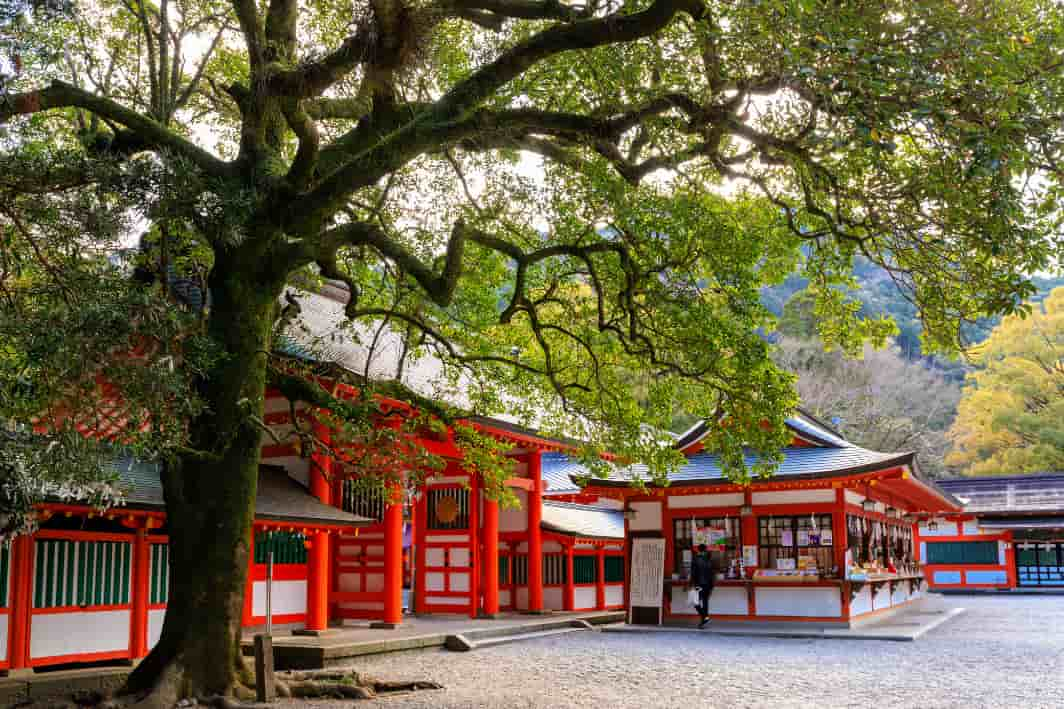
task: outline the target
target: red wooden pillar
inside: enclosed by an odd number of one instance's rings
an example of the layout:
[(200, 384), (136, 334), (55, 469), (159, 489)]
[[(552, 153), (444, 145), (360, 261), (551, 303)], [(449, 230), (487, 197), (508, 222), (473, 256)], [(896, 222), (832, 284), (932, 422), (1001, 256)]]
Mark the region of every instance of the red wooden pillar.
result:
[(473, 472), (470, 476), (469, 508), (470, 566), (472, 570), (469, 575), (470, 579), (470, 618), (477, 618), (480, 604), (481, 580), (483, 569), (483, 560), (480, 551), (479, 537), (480, 529), (480, 507), (481, 489), (477, 475)]
[[(328, 609), (330, 593), (330, 541), (327, 531), (320, 530), (310, 534), (307, 561), (308, 572), (307, 595), (307, 607), (305, 625), (306, 631), (319, 632), (326, 630), (328, 626)], [(323, 504), (332, 504), (332, 486), (328, 478), (331, 462), (326, 456), (313, 455), (309, 473), (309, 492)], [(316, 430), (316, 435), (323, 440), (327, 440), (327, 430)]]
[(426, 612), (425, 572), (426, 560), (426, 531), (428, 522), (427, 505), (427, 485), (421, 484), (421, 493), (416, 504), (416, 510), (413, 516), (415, 552), (414, 556), (415, 572), (414, 584), (415, 612), (419, 614)]
[(242, 616), (242, 625), (247, 627), (252, 625), (253, 609), (254, 576), (255, 562), (255, 540), (256, 530), (254, 524), (249, 533), (248, 558), (248, 567), (245, 585), (244, 600)]
[(833, 518), (833, 540), (834, 562), (837, 567), (840, 578), (845, 572), (845, 560), (848, 547), (848, 538), (846, 518), (846, 501), (844, 488), (836, 488), (836, 503)]
[[(759, 545), (759, 533), (757, 517), (751, 513), (740, 517), (741, 528), (740, 532), (741, 536), (741, 541), (744, 546)], [(749, 507), (752, 507), (752, 494), (750, 488), (746, 488), (744, 495), (744, 504)], [(757, 567), (745, 567), (748, 578), (752, 576)]]
[(528, 473), (533, 485), (528, 495), (528, 611), (535, 613), (543, 611), (543, 573), (541, 524), (542, 518), (541, 452), (535, 451), (529, 455)]
[(1016, 556), (1017, 552), (1012, 531), (1006, 531), (1002, 539), (1007, 545), (1005, 552), (1007, 580), (1009, 589), (1018, 587)]
[(383, 518), (384, 542), (384, 612), (382, 622), (374, 623), (372, 627), (397, 628), (402, 623), (402, 548), (403, 528), (401, 491), (393, 487), (387, 493), (391, 499), (385, 506)]
[(499, 549), (498, 545), (499, 523), (499, 511), (498, 502), (485, 497), (483, 504), (483, 517), (481, 533), (483, 553), (482, 557), (483, 579), (483, 617), (496, 617), (499, 612)]
[(33, 568), (33, 553), (34, 545), (32, 536), (24, 535), (15, 537), (12, 546), (12, 575), (11, 612), (8, 621), (12, 623), (10, 658), (10, 668), (15, 669), (29, 668), (29, 646), (31, 615)]
[[(832, 523), (834, 563), (837, 568), (839, 578), (845, 579), (846, 570), (845, 562), (848, 545), (848, 527), (847, 522), (845, 488), (835, 488), (836, 498), (835, 509), (832, 518)], [(850, 595), (848, 586), (844, 584), (840, 586), (842, 617), (847, 619), (850, 615)]]
[(133, 553), (133, 581), (132, 594), (131, 653), (133, 658), (141, 658), (148, 654), (147, 640), (148, 611), (150, 572), (150, 547), (147, 540), (147, 530), (144, 525), (135, 530)]
[(596, 551), (597, 584), (596, 589), (596, 610), (604, 610), (606, 607), (605, 592), (605, 547), (599, 546)]
[(565, 594), (563, 604), (565, 610), (570, 611), (575, 610), (575, 590), (574, 567), (574, 544), (569, 544), (566, 548), (566, 575)]

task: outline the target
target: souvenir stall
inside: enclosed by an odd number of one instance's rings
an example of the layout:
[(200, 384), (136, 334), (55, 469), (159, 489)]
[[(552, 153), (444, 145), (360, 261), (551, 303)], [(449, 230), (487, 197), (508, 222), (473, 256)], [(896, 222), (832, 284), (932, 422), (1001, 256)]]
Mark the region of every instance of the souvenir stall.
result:
[[(787, 421), (793, 436), (775, 476), (742, 486), (729, 483), (723, 476), (717, 457), (701, 449), (708, 428), (700, 423), (677, 442), (689, 462), (670, 477), (668, 487), (631, 488), (633, 477), (646, 478), (645, 469), (616, 467), (608, 479), (593, 479), (584, 492), (623, 500), (629, 545), (628, 602), (631, 623), (688, 622), (698, 618), (688, 596), (691, 559), (699, 544), (706, 544), (716, 558), (720, 572), (710, 603), (711, 617), (721, 620), (813, 622), (846, 625), (901, 607), (921, 597), (926, 585), (912, 540), (916, 515), (960, 512), (960, 503), (917, 474), (912, 454), (885, 454), (857, 447), (808, 415), (799, 413)], [(661, 547), (660, 557), (642, 550)]]

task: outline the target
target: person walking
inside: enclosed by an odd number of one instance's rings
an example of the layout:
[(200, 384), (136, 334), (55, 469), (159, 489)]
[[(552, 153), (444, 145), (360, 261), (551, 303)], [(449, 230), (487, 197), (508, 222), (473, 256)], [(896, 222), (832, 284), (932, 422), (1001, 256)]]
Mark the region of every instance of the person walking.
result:
[(706, 544), (699, 544), (698, 551), (692, 561), (690, 579), (691, 585), (697, 588), (699, 593), (699, 603), (697, 607), (700, 618), (699, 629), (703, 629), (709, 621), (709, 602), (715, 582), (717, 570), (713, 556), (708, 552)]

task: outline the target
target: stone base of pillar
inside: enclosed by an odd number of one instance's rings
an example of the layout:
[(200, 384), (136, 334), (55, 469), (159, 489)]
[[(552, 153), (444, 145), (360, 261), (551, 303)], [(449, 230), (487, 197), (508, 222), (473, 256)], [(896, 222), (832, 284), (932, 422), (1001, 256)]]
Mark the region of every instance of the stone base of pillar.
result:
[(504, 616), (501, 612), (491, 613), (487, 613), (482, 611), (477, 614), (477, 619), (498, 619)]
[(318, 637), (327, 636), (341, 632), (341, 628), (314, 629), (300, 628), (291, 631), (293, 636)]
[(552, 615), (555, 611), (551, 609), (542, 609), (540, 610), (526, 610), (521, 612), (526, 615)]
[(401, 623), (395, 623), (379, 621), (375, 621), (370, 623), (369, 627), (372, 629), (396, 629), (401, 627)]

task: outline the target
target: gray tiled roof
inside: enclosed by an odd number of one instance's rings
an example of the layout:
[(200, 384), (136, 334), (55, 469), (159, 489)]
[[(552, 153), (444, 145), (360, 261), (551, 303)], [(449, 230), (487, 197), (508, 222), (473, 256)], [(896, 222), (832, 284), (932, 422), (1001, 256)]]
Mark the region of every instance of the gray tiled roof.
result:
[(547, 530), (578, 537), (609, 539), (624, 539), (624, 522), (622, 510), (544, 500), (542, 512), (542, 527)]
[(966, 511), (989, 513), (1026, 513), (1044, 511), (1064, 512), (1064, 472), (1015, 476), (993, 476), (937, 480), (938, 486), (964, 501)]
[[(912, 453), (884, 453), (868, 450), (852, 445), (843, 448), (825, 447), (790, 447), (783, 449), (784, 460), (775, 471), (774, 478), (818, 478), (869, 471), (891, 466), (911, 464), (913, 457)], [(725, 481), (719, 458), (716, 454), (701, 452), (690, 456), (681, 468), (669, 475), (668, 479), (671, 484)], [(617, 467), (606, 480), (594, 479), (595, 484), (626, 485), (636, 478), (649, 481), (649, 473), (646, 465), (634, 465), (623, 468)], [(575, 462), (565, 471), (577, 478), (588, 475), (588, 471)], [(744, 459), (748, 468), (754, 466), (760, 458), (752, 452), (748, 452)]]
[(566, 455), (561, 453), (543, 453), (541, 460), (541, 476), (545, 485), (545, 493), (550, 494), (571, 494), (580, 493), (580, 488), (572, 481), (572, 476), (586, 475), (586, 471), (583, 466)]
[(1018, 517), (1000, 520), (998, 519), (980, 519), (979, 524), (980, 527), (990, 529), (1064, 529), (1064, 516), (1056, 517)]
[[(302, 485), (288, 476), (284, 469), (274, 466), (260, 466), (258, 492), (255, 504), (256, 519), (309, 524), (319, 523), (361, 526), (372, 524), (373, 521), (322, 503), (308, 493)], [(161, 478), (161, 467), (159, 463), (139, 461), (128, 456), (119, 456), (112, 465), (124, 490), (126, 504), (136, 507), (165, 508)]]

